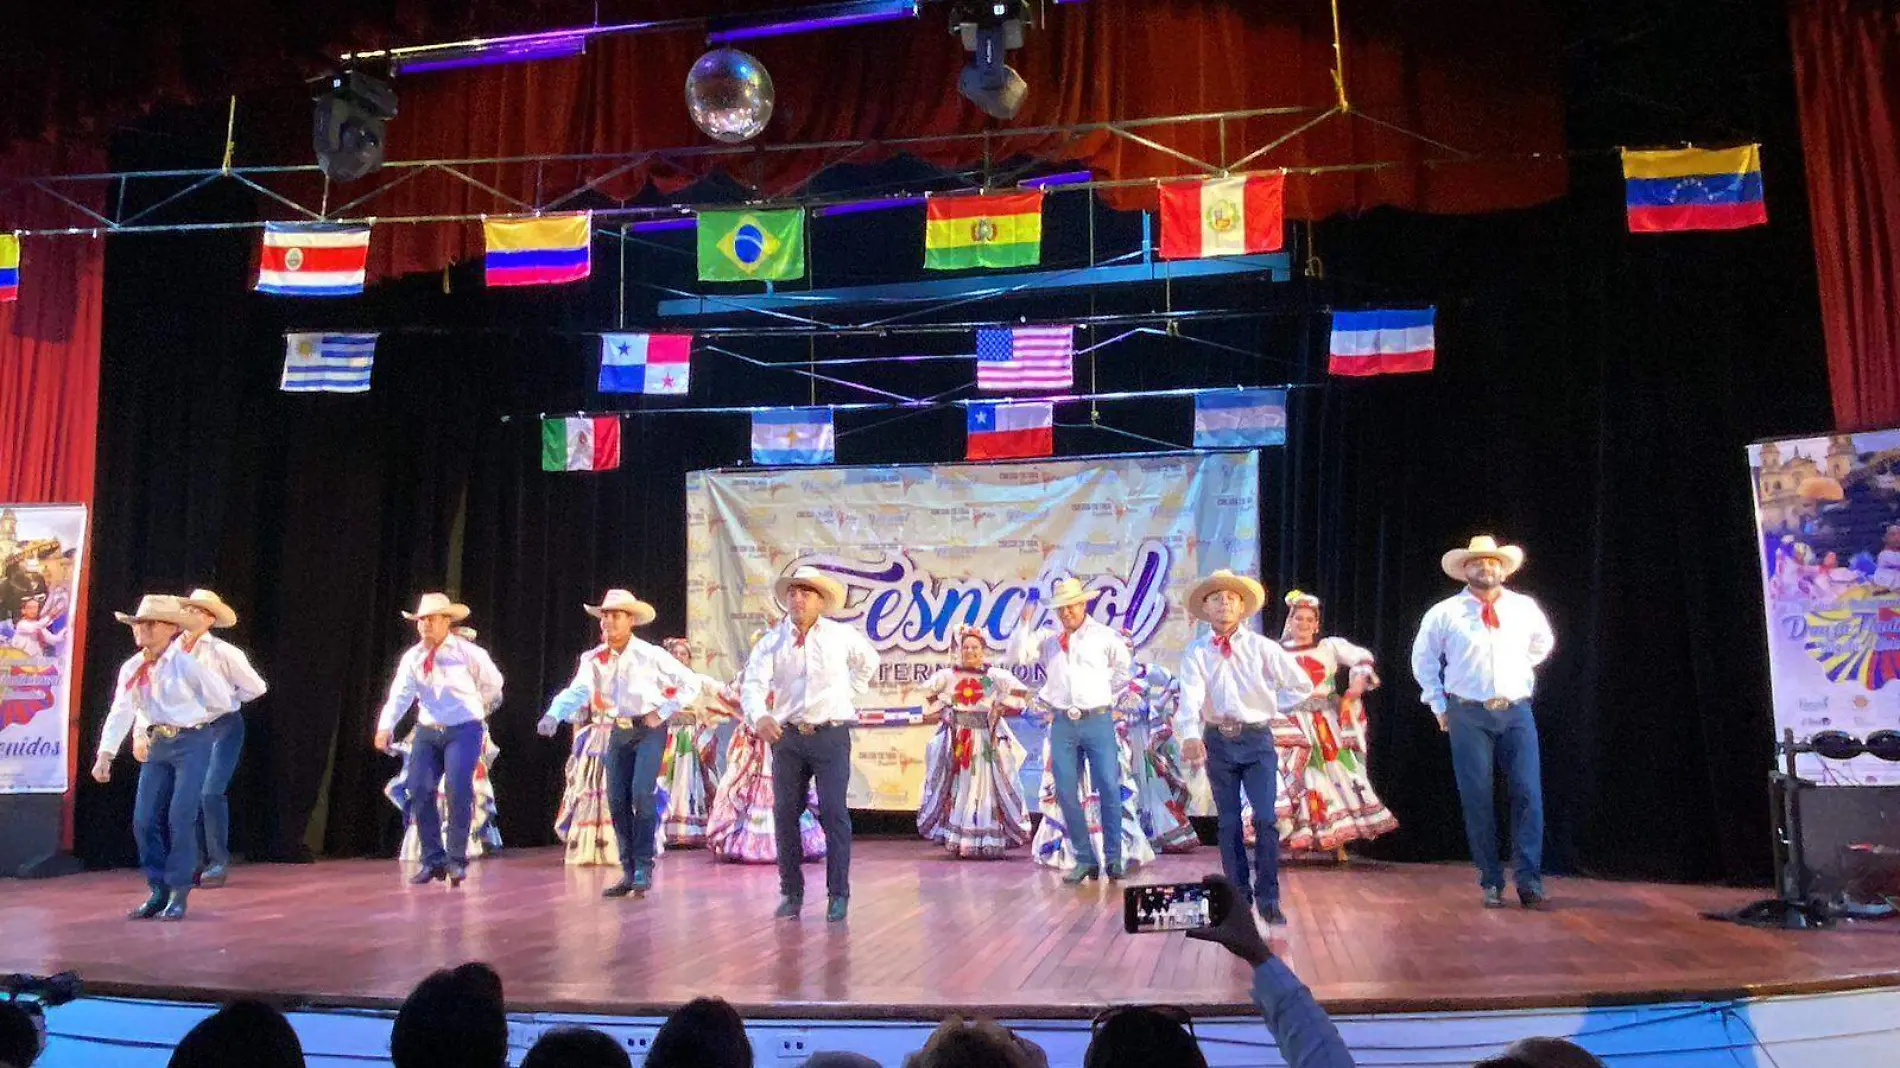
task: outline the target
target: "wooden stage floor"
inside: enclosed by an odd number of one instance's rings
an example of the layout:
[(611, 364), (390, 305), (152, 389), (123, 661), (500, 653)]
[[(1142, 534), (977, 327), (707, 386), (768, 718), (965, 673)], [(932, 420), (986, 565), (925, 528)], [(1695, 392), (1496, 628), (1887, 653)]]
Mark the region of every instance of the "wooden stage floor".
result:
[[(189, 918), (178, 924), (122, 920), (143, 889), (132, 871), (92, 873), (44, 882), (0, 882), (0, 972), (78, 970), (92, 992), (204, 1001), (256, 990), (319, 1005), (393, 1006), (430, 970), (472, 958), (500, 968), (512, 1009), (653, 1016), (699, 994), (723, 995), (751, 1017), (939, 1019), (952, 1006), (1007, 1017), (1088, 1017), (1108, 1002), (1169, 1002), (1207, 1015), (1249, 1014), (1247, 973), (1225, 950), (1174, 934), (1123, 934), (1118, 885), (1069, 889), (1025, 859), (959, 863), (916, 841), (860, 840), (855, 848), (853, 909), (846, 925), (823, 923), (822, 865), (807, 865), (808, 905), (801, 921), (772, 921), (777, 882), (773, 868), (715, 863), (701, 852), (675, 851), (660, 859), (655, 892), (642, 901), (599, 899), (609, 871), (565, 868), (558, 849), (521, 850), (475, 864), (463, 889), (406, 887), (394, 861), (335, 861), (306, 866), (237, 867), (228, 889), (194, 893)], [(1522, 1008), (1801, 992), (1900, 984), (1900, 932), (1891, 927), (1812, 933), (1765, 931), (1699, 919), (1699, 910), (1732, 908), (1760, 895), (1728, 889), (1553, 878), (1551, 912), (1482, 911), (1469, 866), (1354, 863), (1348, 868), (1295, 866), (1286, 873), (1284, 899), (1293, 922), (1275, 944), (1333, 1012)], [(1207, 848), (1138, 871), (1132, 882), (1188, 881), (1218, 866)]]

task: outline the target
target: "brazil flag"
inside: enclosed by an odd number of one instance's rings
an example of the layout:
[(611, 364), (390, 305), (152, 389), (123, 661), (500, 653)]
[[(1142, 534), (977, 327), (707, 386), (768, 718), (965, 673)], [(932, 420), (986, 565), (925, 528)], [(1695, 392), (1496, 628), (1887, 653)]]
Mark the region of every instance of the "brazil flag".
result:
[(795, 208), (775, 211), (703, 211), (698, 214), (698, 278), (703, 281), (785, 280), (801, 278), (805, 275), (804, 210)]

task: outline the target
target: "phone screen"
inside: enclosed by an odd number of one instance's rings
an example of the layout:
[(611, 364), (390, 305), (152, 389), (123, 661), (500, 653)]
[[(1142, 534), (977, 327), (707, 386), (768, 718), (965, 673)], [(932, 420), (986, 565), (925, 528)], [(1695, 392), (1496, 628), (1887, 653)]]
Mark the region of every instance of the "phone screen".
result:
[(1210, 926), (1217, 922), (1206, 885), (1199, 883), (1128, 886), (1124, 891), (1124, 928), (1129, 933), (1181, 931)]

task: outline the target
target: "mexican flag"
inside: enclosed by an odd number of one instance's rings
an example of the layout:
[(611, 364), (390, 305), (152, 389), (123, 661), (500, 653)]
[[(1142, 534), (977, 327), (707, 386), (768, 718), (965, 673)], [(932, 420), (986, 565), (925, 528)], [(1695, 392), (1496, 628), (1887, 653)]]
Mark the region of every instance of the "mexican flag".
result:
[(542, 462), (544, 471), (597, 471), (615, 469), (620, 465), (620, 429), (618, 416), (550, 418), (543, 420)]

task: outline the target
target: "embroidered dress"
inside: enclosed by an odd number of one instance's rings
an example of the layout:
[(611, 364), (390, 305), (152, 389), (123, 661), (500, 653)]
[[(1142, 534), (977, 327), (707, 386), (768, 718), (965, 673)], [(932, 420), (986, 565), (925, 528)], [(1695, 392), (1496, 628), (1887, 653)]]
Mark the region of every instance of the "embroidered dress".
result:
[(718, 682), (700, 675), (703, 696), (695, 709), (683, 710), (672, 717), (659, 780), (667, 794), (669, 807), (660, 824), (665, 845), (676, 848), (699, 847), (705, 843), (707, 825), (717, 783), (715, 770), (718, 717), (712, 710), (717, 707)]
[(1157, 666), (1137, 663), (1132, 672), (1129, 700), (1124, 704), (1127, 735), (1136, 761), (1130, 782), (1134, 786), (1142, 828), (1154, 848), (1163, 853), (1189, 852), (1199, 847), (1199, 839), (1188, 818), (1191, 790), (1172, 721), (1180, 699), (1179, 684), (1169, 672)]
[[(1039, 789), (1039, 808), (1042, 818), (1032, 841), (1032, 856), (1036, 863), (1062, 871), (1076, 867), (1074, 851), (1069, 845), (1050, 765), (1050, 743), (1045, 739), (1042, 756), (1044, 770)], [(1122, 783), (1121, 792), (1123, 841), (1122, 860), (1129, 869), (1154, 861), (1155, 853), (1139, 818), (1135, 791), (1131, 785), (1134, 758), (1125, 724), (1117, 724), (1117, 731)], [(1100, 800), (1084, 761), (1079, 774), (1079, 787), (1094, 849), (1098, 858), (1105, 858), (1100, 817)], [(1046, 717), (1052, 711), (1039, 703), (1038, 707)]]
[[(706, 848), (718, 858), (733, 862), (774, 864), (777, 860), (773, 811), (774, 791), (771, 767), (771, 748), (742, 718), (733, 734), (724, 772), (717, 785), (705, 835)], [(814, 789), (800, 818), (800, 836), (804, 860), (823, 858), (826, 852), (823, 832), (815, 816), (816, 794)], [(738, 708), (739, 684), (737, 678), (721, 692), (721, 700), (734, 709)], [(767, 708), (773, 705), (768, 693)]]
[[(589, 721), (575, 725), (565, 772), (564, 789), (554, 823), (554, 831), (565, 846), (565, 863), (574, 866), (619, 866), (619, 854), (607, 798), (605, 757), (614, 728), (611, 704), (601, 695), (609, 691), (603, 676), (608, 669), (606, 660), (596, 662), (597, 684)], [(663, 775), (656, 784), (656, 857), (665, 851), (666, 840), (664, 829), (670, 806), (666, 779)]]
[(1290, 824), (1281, 825), (1282, 842), (1288, 849), (1328, 851), (1353, 840), (1369, 840), (1396, 829), (1398, 823), (1374, 791), (1367, 772), (1365, 711), (1361, 700), (1335, 691), (1340, 667), (1371, 666), (1371, 653), (1338, 637), (1327, 637), (1310, 647), (1285, 646), (1314, 682), (1316, 695), (1293, 710), (1309, 740), (1302, 764), (1287, 769), (1286, 785), (1301, 787), (1301, 792), (1290, 800)]
[[(498, 808), (490, 769), (500, 752), (484, 727), (481, 755), (474, 772), (474, 804), (470, 826), (467, 856), (472, 859), (492, 854), (501, 848), (502, 841), (498, 823)], [(403, 756), (401, 768), (383, 791), (386, 798), (406, 815), (409, 811), (407, 781), (411, 758), (411, 747), (406, 739), (390, 747)], [(420, 864), (422, 857), (421, 844), (413, 820), (405, 818), (406, 827), (399, 854), (401, 861)], [(446, 788), (438, 781), (438, 811), (447, 812), (449, 804)]]
[(1025, 754), (1003, 716), (1024, 708), (1023, 686), (1013, 675), (999, 667), (973, 668), (941, 668), (923, 685), (927, 706), (942, 710), (943, 719), (927, 748), (923, 798), (918, 815), (918, 832), (960, 858), (992, 858), (1002, 856), (1007, 848), (1026, 846), (1030, 840), (1026, 809), (1018, 781)]

